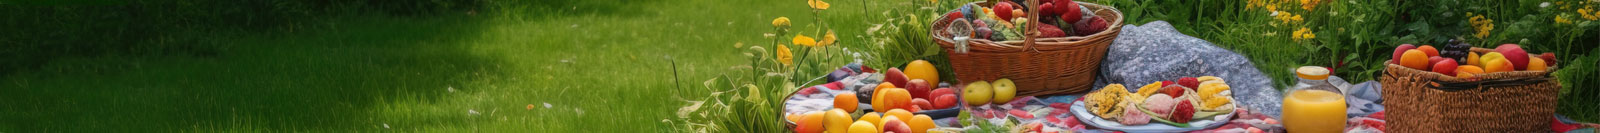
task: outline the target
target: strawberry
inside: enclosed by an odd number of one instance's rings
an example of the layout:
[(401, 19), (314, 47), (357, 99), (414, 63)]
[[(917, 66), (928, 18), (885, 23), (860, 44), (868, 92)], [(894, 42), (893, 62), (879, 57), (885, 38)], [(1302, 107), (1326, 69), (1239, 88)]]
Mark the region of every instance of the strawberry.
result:
[(1180, 123), (1186, 123), (1190, 122), (1196, 111), (1196, 110), (1189, 100), (1183, 100), (1179, 102), (1170, 118), (1173, 122)]
[(1083, 13), (1079, 5), (1071, 0), (1054, 0), (1054, 3), (1056, 3), (1054, 11), (1055, 12), (1060, 14), (1063, 21), (1069, 23), (1075, 23), (1082, 20)]
[(1054, 4), (1050, 3), (1044, 3), (1040, 5), (1039, 5), (1041, 16), (1050, 15), (1055, 15), (1059, 13), (1060, 12), (1055, 12), (1054, 8), (1056, 8)]
[(1198, 88), (1199, 80), (1198, 82), (1197, 78), (1191, 77), (1182, 77), (1176, 82), (1180, 85), (1190, 88)]
[(1085, 36), (1094, 34), (1106, 30), (1108, 27), (1106, 20), (1098, 16), (1095, 16), (1086, 21), (1083, 21), (1075, 25), (1075, 30), (1076, 34)]
[(1041, 23), (1038, 28), (1037, 30), (1041, 33), (1039, 37), (1065, 37), (1069, 34), (1066, 33), (1056, 26), (1047, 24), (1043, 24)]

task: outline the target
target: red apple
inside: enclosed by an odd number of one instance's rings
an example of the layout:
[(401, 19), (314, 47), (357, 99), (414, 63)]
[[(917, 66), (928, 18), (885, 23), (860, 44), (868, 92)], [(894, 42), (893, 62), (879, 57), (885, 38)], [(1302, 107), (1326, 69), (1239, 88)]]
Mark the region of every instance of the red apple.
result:
[(1015, 17), (1014, 15), (1010, 13), (1005, 13), (1011, 11), (1014, 9), (1011, 2), (1001, 2), (995, 4), (993, 8), (992, 6), (993, 11), (995, 11), (995, 15), (1000, 18), (1005, 19), (1001, 21), (1008, 21), (1013, 20), (1011, 19)]
[[(1391, 57), (1391, 60), (1396, 60), (1400, 59), (1402, 54), (1407, 50), (1415, 49), (1417, 47), (1411, 44), (1403, 44), (1397, 47), (1396, 47)], [(1391, 64), (1393, 64), (1392, 61)]]
[(1451, 76), (1455, 76), (1455, 71), (1458, 66), (1457, 62), (1453, 59), (1445, 59), (1442, 61), (1436, 62), (1436, 63), (1432, 65), (1432, 69), (1430, 69), (1434, 72), (1443, 74)]
[(900, 69), (896, 68), (891, 68), (885, 72), (885, 76), (884, 81), (892, 84), (898, 87), (902, 87), (906, 86), (909, 79)]
[(933, 102), (933, 107), (936, 109), (943, 109), (953, 107), (959, 104), (959, 103), (958, 99), (955, 94), (947, 94), (936, 97), (935, 98)]
[(1516, 70), (1525, 70), (1527, 66), (1529, 55), (1527, 52), (1522, 49), (1519, 45), (1515, 44), (1502, 44), (1495, 49), (1495, 51), (1499, 52), (1509, 61), (1514, 65)]
[(1445, 58), (1438, 56), (1430, 56), (1429, 59), (1428, 64), (1434, 64), (1440, 61), (1442, 61), (1447, 58)]
[(911, 79), (905, 87), (912, 97), (915, 98), (927, 99), (930, 92), (933, 86), (925, 80), (921, 79)]

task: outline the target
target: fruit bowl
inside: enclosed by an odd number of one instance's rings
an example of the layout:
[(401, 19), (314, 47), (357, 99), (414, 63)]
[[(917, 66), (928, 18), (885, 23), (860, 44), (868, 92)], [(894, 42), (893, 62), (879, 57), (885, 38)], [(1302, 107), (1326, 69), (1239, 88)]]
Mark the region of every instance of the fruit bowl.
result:
[[(1129, 132), (1180, 132), (1207, 129), (1212, 128), (1226, 124), (1228, 120), (1236, 113), (1230, 110), (1228, 113), (1209, 117), (1209, 119), (1196, 119), (1187, 123), (1188, 127), (1180, 127), (1172, 125), (1152, 122), (1152, 123), (1140, 125), (1123, 125), (1118, 122), (1099, 118), (1094, 114), (1088, 111), (1082, 99), (1073, 102), (1070, 109), (1071, 113), (1079, 119), (1083, 124), (1091, 126), (1105, 129)], [(1233, 103), (1224, 106), (1235, 106)]]

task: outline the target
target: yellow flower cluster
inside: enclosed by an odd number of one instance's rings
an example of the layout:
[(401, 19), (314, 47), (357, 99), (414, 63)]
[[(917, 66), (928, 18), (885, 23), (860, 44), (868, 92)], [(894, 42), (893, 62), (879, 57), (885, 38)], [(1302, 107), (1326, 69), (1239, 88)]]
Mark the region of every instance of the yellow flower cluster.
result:
[(1308, 39), (1314, 39), (1316, 36), (1309, 28), (1303, 27), (1293, 32), (1293, 34), (1292, 38), (1297, 41)]
[(821, 39), (817, 44), (818, 47), (827, 46), (833, 44), (837, 41), (837, 38), (833, 30), (828, 30), (827, 32)]
[(1308, 11), (1310, 11), (1314, 9), (1316, 5), (1318, 5), (1319, 4), (1321, 0), (1300, 0), (1301, 4), (1302, 4), (1302, 8)]
[(813, 38), (808, 36), (802, 35), (797, 35), (792, 39), (792, 43), (799, 45), (813, 47), (817, 46), (817, 41)]
[(1275, 18), (1287, 24), (1288, 23), (1294, 23), (1303, 22), (1303, 19), (1301, 15), (1295, 14), (1289, 12), (1283, 11), (1278, 11), (1277, 10), (1278, 14)]
[(1467, 16), (1473, 16), (1469, 20), (1469, 22), (1474, 28), (1476, 32), (1473, 36), (1480, 38), (1484, 38), (1488, 37), (1490, 30), (1491, 32), (1494, 28), (1493, 20), (1485, 17), (1481, 14), (1475, 15), (1469, 12)]
[(1585, 6), (1584, 8), (1580, 9), (1578, 9), (1578, 13), (1580, 14), (1582, 18), (1590, 20), (1600, 20), (1600, 11), (1596, 11), (1593, 7), (1594, 6)]

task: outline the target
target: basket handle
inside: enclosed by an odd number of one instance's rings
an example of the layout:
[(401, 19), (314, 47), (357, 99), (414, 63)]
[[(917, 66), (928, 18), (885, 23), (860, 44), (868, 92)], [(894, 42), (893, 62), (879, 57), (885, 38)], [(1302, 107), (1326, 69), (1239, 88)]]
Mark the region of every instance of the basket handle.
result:
[(1024, 50), (1033, 50), (1034, 52), (1038, 52), (1038, 50), (1034, 48), (1035, 43), (1035, 39), (1041, 34), (1037, 29), (1040, 23), (1039, 18), (1039, 10), (1038, 6), (1040, 2), (1037, 0), (1026, 0), (1027, 4), (1028, 12), (1026, 12), (1028, 21), (1026, 28), (1024, 30), (1024, 37), (1023, 46)]

